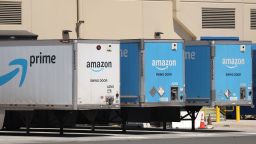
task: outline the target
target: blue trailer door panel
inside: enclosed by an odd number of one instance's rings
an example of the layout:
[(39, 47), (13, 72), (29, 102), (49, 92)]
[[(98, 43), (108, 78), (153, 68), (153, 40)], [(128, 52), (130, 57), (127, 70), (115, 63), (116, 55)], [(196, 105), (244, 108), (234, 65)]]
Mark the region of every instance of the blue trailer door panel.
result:
[(231, 104), (229, 105), (244, 104), (251, 104), (252, 100), (252, 72), (251, 45), (237, 44), (230, 44), (228, 45), (224, 43), (220, 43), (215, 45), (215, 54), (214, 66), (215, 64), (214, 70), (215, 78), (214, 76), (215, 82), (216, 97), (215, 101), (216, 105)]
[(167, 42), (145, 42), (144, 47), (144, 58), (145, 80), (145, 103), (165, 103), (174, 101), (178, 102), (184, 100), (184, 90), (183, 88), (184, 84), (183, 65), (183, 47), (182, 43), (174, 43), (174, 45), (177, 45), (175, 49), (171, 47), (173, 47), (173, 43)]
[(123, 106), (139, 106), (146, 107), (169, 106), (179, 106), (184, 105), (185, 100), (184, 91), (184, 54), (183, 41), (179, 40), (142, 40), (132, 41), (126, 40), (128, 41), (121, 41), (121, 102)]

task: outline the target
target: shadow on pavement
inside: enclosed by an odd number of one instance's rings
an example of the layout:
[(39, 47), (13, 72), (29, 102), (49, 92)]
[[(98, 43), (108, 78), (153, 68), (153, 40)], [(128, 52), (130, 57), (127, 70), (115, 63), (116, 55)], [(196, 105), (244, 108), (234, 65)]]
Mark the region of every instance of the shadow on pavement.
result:
[(21, 129), (16, 131), (0, 131), (0, 136), (25, 136), (46, 137), (96, 137), (109, 136), (113, 136), (114, 134), (135, 135), (141, 135), (162, 134), (178, 134), (175, 132), (181, 132), (202, 133), (216, 133), (237, 132), (241, 132), (243, 131), (229, 130), (225, 130), (205, 129), (197, 129), (196, 131), (192, 131), (188, 129), (168, 129), (165, 131), (162, 130), (162, 128), (145, 128), (131, 127), (127, 127), (127, 131), (124, 133), (119, 127), (101, 126), (97, 127), (95, 127), (95, 131), (91, 131), (90, 127), (67, 128), (64, 129), (64, 135), (59, 135), (59, 129), (53, 128), (46, 128), (48, 129), (42, 128), (31, 128), (30, 133), (31, 134), (26, 134), (26, 132), (24, 128)]
[(243, 131), (235, 130), (223, 130), (209, 129), (198, 129), (194, 131), (192, 131), (188, 129), (172, 129), (169, 131), (178, 132), (193, 132), (208, 133), (219, 133), (234, 132), (241, 132)]
[(39, 131), (42, 132), (44, 133), (37, 133), (39, 132), (38, 130), (36, 134), (35, 131), (31, 131), (31, 133), (30, 134), (26, 134), (25, 130), (22, 134), (20, 130), (18, 134), (16, 131), (8, 132), (10, 131), (1, 131), (0, 134), (0, 136), (24, 136), (31, 137), (32, 136), (37, 137), (99, 137), (112, 136), (110, 135), (105, 135), (107, 134), (102, 135), (96, 134), (76, 134), (68, 133), (64, 133), (64, 135), (59, 135), (59, 133), (45, 133), (45, 131)]
[[(133, 132), (137, 130), (138, 131), (143, 131), (144, 133), (148, 132), (150, 135), (150, 131), (152, 135), (152, 133), (161, 134), (167, 133), (170, 134), (170, 132), (199, 132), (206, 133), (204, 132), (211, 133), (220, 133), (224, 132), (222, 133), (229, 132), (241, 132), (243, 131), (235, 130), (226, 130), (210, 129), (196, 129), (196, 131), (192, 131), (191, 129), (167, 129), (166, 131), (162, 130), (164, 129), (160, 127), (154, 128), (145, 128), (129, 126), (128, 128), (127, 126), (127, 131), (130, 132), (128, 131), (133, 131)], [(108, 130), (117, 130), (122, 131), (121, 128), (117, 127), (112, 127), (108, 126), (104, 127), (105, 126), (98, 126), (100, 127), (96, 127), (96, 131), (98, 129), (99, 130), (103, 130), (101, 129)], [(81, 129), (90, 131), (90, 127), (77, 127), (77, 129)]]
[(81, 128), (77, 129), (65, 128), (64, 131), (64, 135), (59, 135), (59, 129), (52, 129), (46, 128), (48, 129), (40, 128), (35, 128), (37, 129), (31, 128), (30, 130), (30, 134), (26, 134), (26, 133), (25, 129), (21, 128), (23, 129), (12, 131), (0, 131), (0, 136), (28, 136), (47, 137), (88, 137), (107, 136), (112, 136), (115, 134), (135, 135), (141, 135), (160, 134), (170, 134), (170, 132), (160, 131), (148, 131), (144, 129), (140, 129), (140, 131), (133, 130), (127, 129), (127, 132), (123, 133), (121, 129), (108, 129), (96, 128), (95, 131), (91, 131), (91, 129), (83, 129)]

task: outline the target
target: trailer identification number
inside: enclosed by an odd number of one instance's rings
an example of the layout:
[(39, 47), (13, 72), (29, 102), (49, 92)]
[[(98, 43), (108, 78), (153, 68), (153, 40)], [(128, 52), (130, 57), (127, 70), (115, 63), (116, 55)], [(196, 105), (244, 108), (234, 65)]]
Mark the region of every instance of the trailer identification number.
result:
[(226, 76), (241, 76), (241, 73), (226, 73)]
[(108, 79), (90, 79), (90, 82), (108, 82)]
[(172, 76), (172, 73), (156, 73), (156, 76)]

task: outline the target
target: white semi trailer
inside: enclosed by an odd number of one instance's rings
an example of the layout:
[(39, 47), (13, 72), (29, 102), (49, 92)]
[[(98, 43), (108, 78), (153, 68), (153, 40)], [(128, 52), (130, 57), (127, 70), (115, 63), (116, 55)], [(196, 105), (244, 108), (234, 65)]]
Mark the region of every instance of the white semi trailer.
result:
[[(54, 111), (61, 123), (67, 113), (75, 113), (78, 111), (110, 109), (120, 109), (120, 50), (118, 41), (96, 40), (74, 40), (68, 41), (48, 40), (46, 41), (12, 41), (0, 42), (0, 110), (11, 112), (15, 111), (22, 115), (25, 120), (28, 131), (33, 115), (34, 111)], [(17, 119), (8, 117), (5, 120), (5, 126), (14, 127)], [(62, 130), (64, 124), (59, 124)], [(12, 115), (11, 117), (16, 117)]]

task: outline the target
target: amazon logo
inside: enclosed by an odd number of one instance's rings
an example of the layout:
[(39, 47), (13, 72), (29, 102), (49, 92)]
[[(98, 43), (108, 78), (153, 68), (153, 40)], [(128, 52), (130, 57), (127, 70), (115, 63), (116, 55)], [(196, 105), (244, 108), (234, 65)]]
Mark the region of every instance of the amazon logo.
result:
[(13, 70), (9, 72), (8, 73), (0, 76), (0, 86), (1, 86), (7, 83), (13, 79), (14, 77), (18, 75), (18, 73), (21, 73), (20, 84), (19, 82), (19, 87), (23, 87), (22, 86), (26, 78), (27, 70), (27, 60), (25, 59), (14, 59), (16, 60), (12, 60), (9, 64), (9, 66), (16, 66), (18, 67)]
[(232, 69), (236, 68), (240, 65), (244, 65), (245, 63), (245, 59), (243, 58), (223, 58), (222, 60), (222, 64), (226, 66), (228, 68)]
[(105, 68), (112, 68), (112, 62), (110, 61), (99, 61), (95, 62), (89, 61), (86, 63), (87, 68), (91, 68), (92, 71), (97, 72), (103, 71)]
[(176, 65), (176, 60), (152, 60), (152, 66), (156, 68), (157, 69), (163, 71), (161, 70), (165, 70), (169, 68), (177, 66)]

